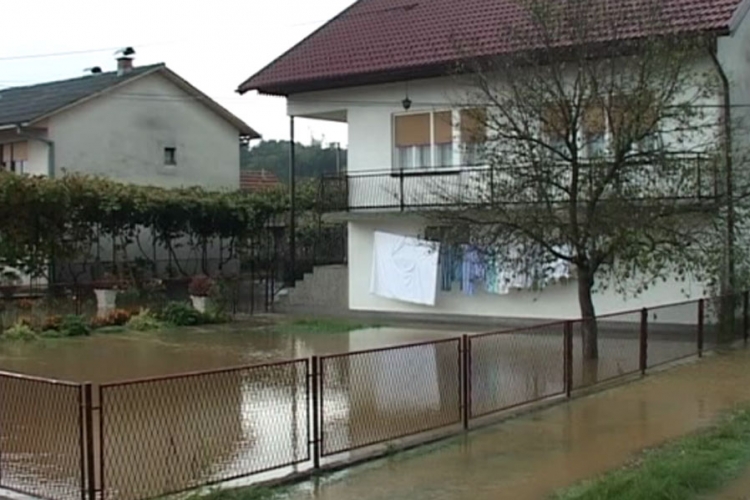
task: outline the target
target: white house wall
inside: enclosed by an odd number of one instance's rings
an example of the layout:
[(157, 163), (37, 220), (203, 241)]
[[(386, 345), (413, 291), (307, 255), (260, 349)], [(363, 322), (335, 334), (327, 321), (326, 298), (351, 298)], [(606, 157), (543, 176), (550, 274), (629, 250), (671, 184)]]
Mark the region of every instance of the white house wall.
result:
[[(55, 142), (57, 175), (65, 171), (105, 176), (118, 181), (172, 187), (195, 185), (216, 189), (239, 189), (239, 131), (212, 111), (157, 73), (140, 79), (95, 99), (52, 117), (49, 121), (49, 138)], [(164, 150), (167, 146), (176, 148), (177, 165), (171, 166), (164, 164)]]
[[(349, 277), (349, 306), (351, 310), (399, 313), (410, 313), (518, 318), (574, 319), (580, 317), (577, 293), (577, 285), (574, 280), (551, 286), (540, 292), (524, 291), (514, 291), (507, 295), (497, 295), (485, 292), (479, 284), (476, 295), (470, 296), (463, 294), (456, 282), (451, 292), (438, 291), (435, 307), (423, 306), (379, 297), (370, 293), (374, 230), (416, 237), (424, 234), (425, 223), (419, 219), (405, 216), (395, 216), (349, 223), (348, 255)], [(607, 314), (685, 301), (702, 297), (703, 289), (698, 283), (671, 280), (658, 284), (636, 297), (618, 295), (612, 287), (595, 294), (595, 304), (598, 314)], [(697, 319), (692, 315), (685, 315), (685, 308), (677, 308), (673, 311), (665, 310), (658, 314), (663, 322), (672, 315), (674, 323), (691, 323)], [(636, 314), (621, 320), (630, 322), (638, 318)]]

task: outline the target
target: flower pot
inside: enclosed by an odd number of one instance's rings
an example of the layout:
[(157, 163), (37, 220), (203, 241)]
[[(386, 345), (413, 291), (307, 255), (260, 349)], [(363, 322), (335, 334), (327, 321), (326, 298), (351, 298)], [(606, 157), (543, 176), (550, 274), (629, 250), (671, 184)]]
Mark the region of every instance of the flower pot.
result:
[(205, 313), (206, 311), (208, 301), (208, 297), (202, 296), (190, 296), (193, 308), (202, 313)]
[(100, 316), (104, 316), (116, 308), (116, 304), (117, 290), (109, 289), (95, 289), (94, 291), (97, 301), (97, 314)]

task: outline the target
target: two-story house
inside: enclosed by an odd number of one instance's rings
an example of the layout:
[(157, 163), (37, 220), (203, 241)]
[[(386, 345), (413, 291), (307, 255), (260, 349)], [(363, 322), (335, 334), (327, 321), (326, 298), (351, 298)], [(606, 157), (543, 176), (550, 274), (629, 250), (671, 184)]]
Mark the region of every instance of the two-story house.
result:
[(261, 137), (252, 128), (164, 65), (134, 66), (132, 56), (119, 57), (117, 71), (95, 73), (84, 77), (0, 90), (0, 168), (23, 174), (57, 176), (67, 171), (102, 176), (123, 182), (170, 187), (198, 185), (218, 189), (239, 189), (240, 146), (248, 140)]
[[(374, 248), (379, 233), (411, 237), (425, 236), (431, 220), (422, 212), (442, 202), (429, 187), (461, 178), (476, 162), (469, 144), (477, 140), (476, 112), (459, 104), (461, 91), (460, 64), (465, 54), (457, 49), (456, 40), (471, 40), (472, 58), (491, 58), (524, 49), (500, 35), (523, 23), (523, 3), (510, 0), (360, 0), (239, 86), (239, 91), (286, 97), (289, 118), (301, 117), (340, 122), (348, 125), (349, 165), (343, 184), (344, 206), (335, 207), (348, 225), (348, 300), (351, 311), (530, 318), (571, 318), (580, 315), (574, 275), (541, 291), (521, 290), (499, 294), (474, 289), (469, 295), (459, 288), (437, 291), (434, 305), (394, 299), (372, 291), (376, 273), (373, 268)], [(750, 103), (750, 3), (746, 0), (666, 0), (658, 4), (664, 21), (656, 29), (667, 35), (700, 36), (710, 49), (696, 55), (696, 64), (715, 72), (717, 62), (728, 81), (726, 90), (735, 116), (745, 113)], [(597, 293), (594, 299), (599, 314), (675, 302), (704, 293), (702, 284), (668, 280), (627, 301), (611, 287)], [(638, 1), (627, 3), (618, 35), (603, 33), (604, 58), (608, 46), (620, 38), (638, 39)], [(715, 111), (723, 109), (722, 91), (716, 91), (707, 104)], [(718, 131), (723, 113), (712, 113)]]

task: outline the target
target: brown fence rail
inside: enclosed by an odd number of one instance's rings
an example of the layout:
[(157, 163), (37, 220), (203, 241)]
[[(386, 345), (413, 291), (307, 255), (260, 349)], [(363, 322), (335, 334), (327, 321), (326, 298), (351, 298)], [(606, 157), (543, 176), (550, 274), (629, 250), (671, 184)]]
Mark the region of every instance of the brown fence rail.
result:
[[(749, 293), (701, 300), (601, 316), (596, 319), (559, 322), (506, 331), (276, 363), (113, 383), (97, 387), (0, 372), (0, 487), (48, 499), (117, 500), (142, 500), (263, 473), (282, 475), (295, 470), (308, 470), (353, 459), (347, 452), (359, 450), (357, 457), (379, 453), (408, 436), (416, 443), (465, 430), (490, 415), (525, 405), (576, 395), (576, 389), (593, 388), (618, 379), (646, 374), (649, 369), (702, 354), (718, 345), (748, 341), (750, 321)], [(587, 357), (585, 337), (596, 332), (597, 358)]]
[(320, 358), (321, 438), (321, 453), (324, 457), (461, 423), (461, 365), (460, 338), (329, 356)]
[(308, 359), (288, 362), (106, 385), (100, 386), (100, 486), (102, 498), (124, 500), (150, 498), (294, 465), (310, 459)]
[(81, 499), (85, 490), (83, 470), (84, 450), (82, 411), (83, 394), (81, 385), (53, 380), (1, 372), (0, 377), (0, 487), (33, 496), (54, 499)]

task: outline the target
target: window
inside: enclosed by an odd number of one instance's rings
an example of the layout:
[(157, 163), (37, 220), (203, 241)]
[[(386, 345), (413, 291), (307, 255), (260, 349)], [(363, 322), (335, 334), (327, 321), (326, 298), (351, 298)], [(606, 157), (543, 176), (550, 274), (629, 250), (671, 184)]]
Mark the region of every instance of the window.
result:
[(584, 109), (582, 119), (582, 137), (584, 141), (584, 149), (589, 158), (599, 158), (607, 154), (607, 144), (606, 135), (607, 129), (606, 124), (605, 109), (601, 106), (597, 104), (591, 104)]
[(177, 164), (176, 159), (176, 147), (164, 147), (164, 164), (173, 166)]
[(486, 141), (486, 110), (481, 108), (473, 108), (460, 110), (460, 127), (461, 149), (462, 157), (461, 164), (469, 166), (479, 165), (481, 163), (483, 147)]
[(439, 168), (453, 165), (453, 138), (452, 111), (441, 111), (394, 116), (394, 150), (395, 168), (404, 170), (426, 168)]
[(22, 174), (26, 169), (28, 155), (26, 142), (18, 142), (16, 143), (0, 144), (0, 170), (6, 170), (15, 173)]

